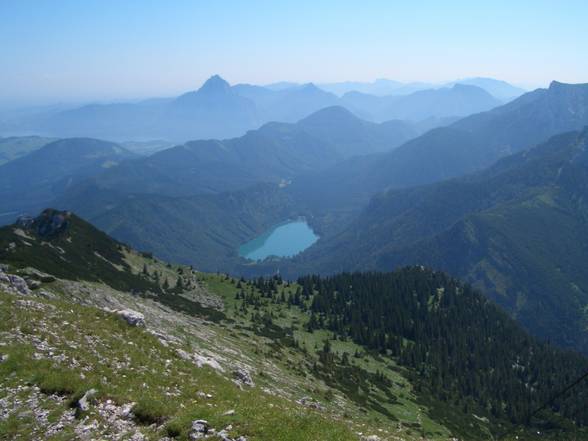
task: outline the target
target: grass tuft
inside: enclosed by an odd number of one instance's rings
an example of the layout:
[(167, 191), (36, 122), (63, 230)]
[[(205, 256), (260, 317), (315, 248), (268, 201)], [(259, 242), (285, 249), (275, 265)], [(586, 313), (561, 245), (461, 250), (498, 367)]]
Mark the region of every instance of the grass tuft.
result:
[(171, 411), (165, 406), (161, 400), (156, 399), (149, 397), (141, 397), (133, 407), (132, 411), (135, 416), (135, 419), (138, 423), (146, 425), (163, 423), (171, 415)]

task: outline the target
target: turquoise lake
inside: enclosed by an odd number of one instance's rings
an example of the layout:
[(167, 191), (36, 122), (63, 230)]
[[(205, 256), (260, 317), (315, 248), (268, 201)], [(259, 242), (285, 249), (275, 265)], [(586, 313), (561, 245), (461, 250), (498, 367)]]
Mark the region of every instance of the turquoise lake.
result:
[(239, 256), (258, 261), (262, 260), (269, 256), (290, 257), (295, 255), (301, 252), (318, 240), (319, 238), (305, 221), (299, 220), (297, 221), (292, 221), (278, 225), (267, 231), (263, 234), (239, 247)]

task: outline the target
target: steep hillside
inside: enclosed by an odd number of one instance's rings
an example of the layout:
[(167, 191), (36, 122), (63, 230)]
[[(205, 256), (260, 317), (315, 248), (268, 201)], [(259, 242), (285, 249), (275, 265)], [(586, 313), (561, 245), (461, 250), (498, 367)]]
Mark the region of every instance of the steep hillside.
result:
[(442, 269), (471, 282), (509, 310), (524, 326), (536, 335), (562, 345), (588, 352), (587, 317), (585, 313), (588, 302), (588, 283), (583, 266), (588, 257), (584, 245), (588, 239), (586, 225), (587, 213), (584, 201), (588, 184), (588, 173), (586, 151), (588, 131), (560, 135), (535, 148), (504, 159), (488, 170), (463, 178), (428, 186), (389, 192), (374, 198), (356, 222), (338, 237), (319, 243), (304, 256), (308, 271), (339, 271), (343, 269), (390, 269), (399, 265), (420, 263)]
[(125, 254), (130, 251), (127, 246), (115, 241), (104, 233), (69, 212), (62, 212), (47, 208), (40, 216), (33, 218), (20, 218), (17, 224), (0, 228), (0, 261), (9, 263), (16, 268), (32, 267), (55, 276), (69, 279), (102, 282), (120, 290), (157, 290), (157, 286), (131, 273)]
[[(564, 385), (576, 379), (588, 366), (586, 359), (535, 342), (486, 299), (446, 275), (412, 267), (390, 274), (350, 274), (329, 278), (304, 278), (293, 284), (276, 277), (251, 281), (195, 271), (190, 267), (171, 265), (117, 244), (70, 213), (47, 211), (40, 218), (1, 231), (13, 241), (1, 258), (0, 278), (1, 392), (0, 436), (4, 438), (106, 439), (196, 439), (212, 437), (235, 440), (366, 440), (400, 441), (463, 439), (484, 441), (508, 433), (503, 439), (568, 440), (585, 435), (586, 409), (581, 405), (587, 392), (584, 383), (529, 419), (530, 413)], [(131, 292), (110, 277), (115, 270), (122, 279), (140, 284)], [(54, 254), (42, 250), (47, 247), (62, 255), (58, 266)], [(105, 255), (108, 247), (122, 254)], [(101, 253), (91, 253), (95, 241)]]
[(79, 193), (75, 200), (69, 200), (68, 204), (75, 205), (82, 210), (80, 214), (114, 237), (139, 249), (152, 252), (160, 258), (193, 265), (205, 271), (229, 270), (240, 262), (237, 250), (240, 245), (286, 219), (295, 218), (306, 213), (277, 185), (268, 184), (254, 187), (243, 191), (175, 198), (149, 195), (139, 195), (117, 200), (115, 205), (94, 212), (95, 203), (85, 212), (84, 201), (96, 193), (92, 191)]

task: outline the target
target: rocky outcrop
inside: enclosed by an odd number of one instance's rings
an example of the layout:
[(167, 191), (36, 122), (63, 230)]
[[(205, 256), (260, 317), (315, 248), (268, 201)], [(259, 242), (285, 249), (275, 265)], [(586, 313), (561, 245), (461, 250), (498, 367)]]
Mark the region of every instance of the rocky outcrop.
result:
[(213, 439), (219, 439), (223, 441), (247, 441), (246, 437), (240, 436), (236, 438), (231, 438), (228, 433), (232, 430), (232, 426), (229, 426), (222, 430), (217, 432), (206, 420), (199, 419), (193, 421), (191, 431), (189, 435), (189, 439), (194, 440), (215, 438)]
[(116, 314), (127, 322), (131, 326), (136, 326), (145, 327), (145, 318), (143, 314), (139, 312), (132, 310), (128, 309), (119, 310), (115, 311)]
[(224, 372), (224, 368), (220, 365), (218, 361), (211, 357), (204, 356), (197, 353), (193, 353), (191, 354), (181, 349), (177, 349), (176, 352), (178, 356), (184, 360), (191, 361), (199, 367), (208, 366), (220, 372)]
[(305, 407), (317, 410), (324, 410), (324, 406), (322, 404), (315, 400), (310, 397), (304, 397), (296, 401), (299, 404)]
[(77, 406), (80, 411), (85, 412), (89, 410), (91, 404), (95, 397), (97, 393), (97, 389), (89, 389), (78, 401)]
[(238, 368), (233, 371), (234, 380), (237, 384), (242, 385), (244, 385), (249, 387), (253, 387), (256, 385), (255, 384), (249, 372), (246, 370), (242, 368)]
[(12, 274), (8, 274), (0, 267), (0, 289), (13, 294), (30, 295), (31, 291), (26, 281), (22, 277)]

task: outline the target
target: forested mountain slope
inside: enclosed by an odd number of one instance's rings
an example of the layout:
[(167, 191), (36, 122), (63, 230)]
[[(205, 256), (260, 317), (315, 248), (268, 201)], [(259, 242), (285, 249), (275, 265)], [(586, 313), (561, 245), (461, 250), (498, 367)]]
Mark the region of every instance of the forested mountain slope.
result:
[(588, 284), (583, 265), (588, 258), (585, 245), (588, 241), (586, 222), (588, 215), (585, 204), (588, 186), (588, 158), (586, 154), (588, 131), (562, 134), (535, 148), (504, 159), (489, 169), (467, 177), (411, 189), (390, 191), (375, 197), (357, 220), (337, 237), (321, 242), (300, 257), (304, 271), (336, 272), (345, 269), (373, 269), (388, 270), (400, 265), (423, 264), (444, 270), (471, 282), (507, 309), (534, 334), (562, 345), (588, 352), (587, 318), (585, 313), (588, 302)]

